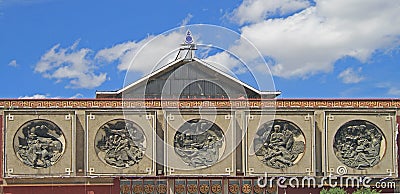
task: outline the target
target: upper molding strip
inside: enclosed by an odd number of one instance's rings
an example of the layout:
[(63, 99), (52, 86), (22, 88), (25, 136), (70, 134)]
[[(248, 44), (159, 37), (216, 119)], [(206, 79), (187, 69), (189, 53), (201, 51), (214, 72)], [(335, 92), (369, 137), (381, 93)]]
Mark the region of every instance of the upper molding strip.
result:
[(289, 99), (267, 100), (231, 100), (221, 99), (203, 100), (205, 99), (177, 100), (138, 100), (134, 99), (130, 100), (114, 99), (33, 99), (0, 99), (0, 107), (5, 109), (20, 108), (135, 108), (139, 107), (144, 108), (157, 108), (180, 107), (201, 107), (205, 108), (209, 107), (226, 108), (262, 108), (266, 107), (287, 108), (400, 108), (400, 99), (332, 99), (328, 100), (322, 99)]

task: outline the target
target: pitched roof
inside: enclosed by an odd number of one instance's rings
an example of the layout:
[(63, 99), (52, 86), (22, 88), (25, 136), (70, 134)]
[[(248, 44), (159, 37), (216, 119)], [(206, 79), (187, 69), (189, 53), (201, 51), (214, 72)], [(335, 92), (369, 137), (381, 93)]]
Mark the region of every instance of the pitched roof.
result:
[(279, 91), (262, 91), (258, 90), (251, 86), (237, 79), (217, 68), (197, 58), (194, 57), (190, 59), (184, 58), (178, 59), (156, 70), (149, 74), (130, 84), (116, 91), (96, 91), (96, 98), (122, 98), (122, 93), (128, 91), (128, 90), (140, 85), (153, 77), (157, 76), (164, 73), (172, 70), (176, 67), (182, 66), (190, 62), (196, 62), (216, 73), (233, 82), (238, 84), (251, 91), (259, 95), (263, 98), (274, 98), (280, 95), (282, 93)]

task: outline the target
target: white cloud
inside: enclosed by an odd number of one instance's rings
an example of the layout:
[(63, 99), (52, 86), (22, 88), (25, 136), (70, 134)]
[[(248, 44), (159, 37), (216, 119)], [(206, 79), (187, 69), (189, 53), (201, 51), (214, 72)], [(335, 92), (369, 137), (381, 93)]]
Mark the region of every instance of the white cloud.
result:
[(41, 57), (40, 61), (36, 64), (35, 68), (35, 72), (41, 73), (45, 77), (51, 79), (55, 79), (57, 82), (65, 79), (70, 81), (68, 87), (77, 88), (87, 88), (89, 89), (94, 88), (102, 84), (106, 79), (106, 73), (95, 73), (96, 68), (97, 68), (93, 61), (88, 56), (92, 51), (86, 48), (78, 49), (77, 48), (79, 41), (76, 41), (73, 45), (67, 48), (61, 48), (59, 43), (54, 46), (46, 53)]
[(9, 62), (8, 65), (9, 66), (13, 67), (17, 67), (18, 65), (16, 60), (13, 60)]
[(104, 49), (101, 50), (96, 53), (95, 59), (103, 61), (110, 63), (114, 61), (118, 61), (119, 62), (117, 67), (120, 71), (127, 70), (129, 67), (131, 61), (140, 48), (152, 37), (148, 37), (148, 38), (138, 42), (129, 41), (115, 45), (112, 47)]
[(68, 97), (71, 99), (81, 98), (85, 96), (84, 95), (80, 93), (75, 94), (74, 96)]
[(356, 70), (352, 70), (354, 69), (350, 67), (346, 69), (339, 74), (338, 77), (339, 78), (341, 79), (343, 83), (348, 84), (358, 83), (366, 78), (362, 77), (364, 76), (358, 75), (361, 73), (362, 69), (361, 67)]
[[(59, 99), (64, 97), (57, 96), (53, 97), (49, 94), (33, 94), (35, 95), (31, 95), (21, 96), (17, 98), (20, 99)], [(83, 95), (79, 93), (78, 93), (73, 96), (67, 98), (71, 99), (74, 99), (83, 97)]]
[(35, 94), (31, 96), (21, 96), (17, 98), (19, 99), (43, 99), (50, 98), (48, 94), (45, 95), (41, 94)]
[(115, 45), (112, 47), (101, 50), (96, 54), (95, 59), (104, 61), (110, 63), (116, 61), (118, 62), (118, 69), (121, 71), (127, 70), (131, 71), (140, 72), (144, 74), (150, 73), (152, 71), (161, 64), (161, 65), (165, 65), (176, 57), (176, 51), (179, 47), (179, 46), (183, 41), (183, 33), (175, 32), (167, 34), (162, 34), (158, 36), (150, 36), (137, 42), (131, 41), (126, 42)]
[[(54, 46), (42, 56), (40, 61), (35, 65), (35, 72), (41, 73), (45, 78), (54, 79), (58, 82), (65, 80), (69, 80), (68, 87), (75, 88), (85, 88), (90, 89), (100, 86), (107, 78), (107, 73), (95, 72), (98, 67), (94, 64), (100, 64), (105, 65), (111, 63), (116, 63), (118, 70), (123, 71), (130, 70), (127, 72), (147, 74), (151, 72), (155, 69), (172, 61), (176, 56), (177, 52), (184, 38), (184, 32), (175, 31), (157, 36), (149, 36), (139, 41), (128, 41), (94, 52), (88, 48), (77, 49), (79, 40), (69, 47), (61, 49), (60, 44)], [(132, 81), (129, 77), (126, 81)]]
[(374, 86), (377, 88), (381, 88), (385, 90), (386, 90), (386, 94), (389, 95), (396, 96), (400, 96), (400, 88), (396, 86), (399, 84), (394, 84), (393, 82), (387, 81), (389, 82), (384, 82), (376, 83)]
[[(175, 32), (163, 34), (156, 36), (151, 35), (139, 41), (129, 41), (114, 45), (112, 47), (103, 49), (97, 52), (94, 59), (103, 62), (111, 63), (117, 61), (118, 70), (123, 71), (127, 70), (139, 72), (145, 74), (149, 73), (161, 65), (165, 65), (176, 57), (176, 51), (184, 39), (184, 32), (174, 31)], [(189, 13), (186, 18), (185, 17), (179, 25), (183, 26), (187, 25), (193, 16), (193, 15)]]
[(388, 94), (393, 95), (400, 96), (400, 89), (396, 87), (391, 87), (390, 89), (389, 87)]
[(248, 23), (254, 23), (263, 21), (265, 19), (275, 15), (280, 16), (284, 15), (291, 14), (302, 9), (309, 7), (310, 4), (308, 0), (244, 0), (242, 4), (231, 13), (231, 19), (241, 24)]
[[(400, 25), (393, 25), (400, 23), (400, 1), (396, 0), (354, 0), (350, 1), (346, 0), (315, 0), (316, 4), (288, 17), (275, 18), (263, 20), (251, 20), (259, 22), (241, 27), (242, 35), (252, 41), (264, 56), (272, 59), (271, 70), (274, 75), (287, 78), (296, 77), (300, 77), (305, 78), (316, 73), (332, 71), (335, 61), (346, 56), (351, 56), (363, 62), (367, 62), (373, 53), (378, 50), (384, 50), (400, 45), (399, 37), (400, 33)], [(248, 6), (248, 12), (254, 11), (255, 13), (259, 12), (260, 7)], [(271, 6), (263, 5), (261, 13), (267, 12), (271, 10)], [(241, 45), (237, 45), (237, 50), (244, 53), (247, 51), (246, 47), (241, 47)], [(245, 22), (246, 18), (244, 14), (241, 20)], [(240, 6), (246, 6), (246, 1)]]
[(190, 21), (193, 17), (193, 15), (189, 13), (186, 17), (186, 18), (183, 19), (181, 23), (181, 26), (186, 26)]
[(220, 52), (216, 54), (208, 57), (205, 59), (203, 59), (207, 62), (220, 66), (224, 68), (232, 69), (236, 67), (240, 64), (240, 61), (234, 58), (226, 52)]
[(216, 54), (208, 57), (204, 59), (204, 61), (221, 70), (235, 77), (238, 74), (244, 73), (248, 70), (243, 67), (242, 67), (241, 63), (242, 62), (237, 59), (236, 59), (231, 55), (226, 52), (220, 52)]

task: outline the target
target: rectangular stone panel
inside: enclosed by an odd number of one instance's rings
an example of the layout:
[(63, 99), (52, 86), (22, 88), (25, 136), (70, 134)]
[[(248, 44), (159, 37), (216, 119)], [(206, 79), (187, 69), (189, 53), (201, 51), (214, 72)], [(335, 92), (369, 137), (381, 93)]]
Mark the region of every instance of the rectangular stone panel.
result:
[(263, 176), (267, 173), (267, 176), (282, 175), (315, 175), (315, 153), (314, 146), (315, 142), (314, 117), (314, 112), (308, 111), (286, 111), (268, 112), (252, 111), (246, 113), (243, 148), (244, 152), (244, 162), (247, 176)]
[(377, 111), (373, 113), (369, 111), (346, 112), (344, 111), (338, 112), (325, 112), (325, 155), (324, 160), (326, 175), (358, 176), (383, 177), (397, 177), (397, 170), (396, 129), (395, 112), (383, 112)]
[(125, 111), (127, 112), (115, 111), (87, 111), (86, 114), (86, 152), (87, 166), (86, 171), (89, 176), (130, 175), (155, 175), (155, 164), (154, 160), (155, 148), (155, 113), (151, 112)]
[(165, 151), (167, 160), (166, 169), (168, 175), (229, 175), (234, 174), (235, 164), (235, 151), (234, 131), (235, 127), (233, 123), (235, 117), (229, 112), (209, 112), (205, 111), (195, 115), (193, 112), (167, 112), (166, 116), (167, 128), (165, 132)]
[(75, 156), (75, 130), (74, 126), (75, 120), (75, 113), (72, 111), (34, 110), (32, 111), (5, 111), (4, 144), (4, 177), (32, 177), (55, 176), (74, 176), (75, 170), (74, 164)]

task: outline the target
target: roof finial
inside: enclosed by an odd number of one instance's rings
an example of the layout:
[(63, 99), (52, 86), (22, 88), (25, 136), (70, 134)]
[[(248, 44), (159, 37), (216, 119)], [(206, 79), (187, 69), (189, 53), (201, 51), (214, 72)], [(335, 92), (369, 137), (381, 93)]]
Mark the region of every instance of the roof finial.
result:
[(185, 40), (185, 44), (193, 44), (194, 41), (192, 36), (190, 30), (187, 30)]
[(194, 50), (196, 50), (196, 44), (194, 44), (194, 40), (192, 36), (192, 34), (190, 30), (187, 30), (186, 33), (185, 40), (183, 44), (180, 45), (184, 46), (180, 48), (175, 60), (176, 60), (182, 56), (183, 54), (183, 58), (186, 60), (192, 60), (194, 57)]

